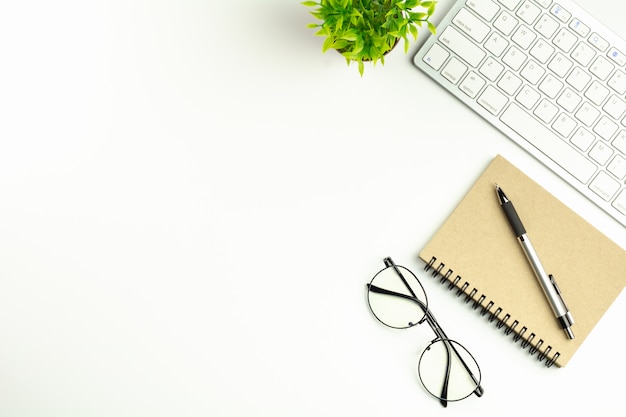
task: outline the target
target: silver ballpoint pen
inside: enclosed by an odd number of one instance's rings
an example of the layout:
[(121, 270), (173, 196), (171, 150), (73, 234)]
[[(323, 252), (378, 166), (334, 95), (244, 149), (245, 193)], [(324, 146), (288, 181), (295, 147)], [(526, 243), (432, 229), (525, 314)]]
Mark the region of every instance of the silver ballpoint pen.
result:
[(564, 302), (559, 288), (553, 276), (547, 274), (538, 257), (527, 235), (524, 227), (513, 205), (499, 186), (496, 183), (496, 190), (500, 203), (511, 226), (525, 254), (560, 325), (564, 330), (569, 339), (575, 339), (571, 327), (575, 323), (572, 316)]

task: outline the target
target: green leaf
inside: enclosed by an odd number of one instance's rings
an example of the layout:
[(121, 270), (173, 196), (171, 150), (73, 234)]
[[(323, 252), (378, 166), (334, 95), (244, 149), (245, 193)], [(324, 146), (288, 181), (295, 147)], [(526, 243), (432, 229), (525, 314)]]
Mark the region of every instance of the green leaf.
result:
[(314, 16), (316, 18), (323, 21), (325, 18), (323, 14), (318, 11), (311, 11), (310, 14)]
[(353, 8), (350, 13), (351, 17), (362, 17), (362, 13), (358, 10), (359, 9)]
[(336, 29), (338, 30), (342, 29), (343, 25), (343, 16), (339, 16), (337, 19), (336, 24)]
[(301, 2), (302, 5), (310, 7), (313, 7), (319, 4), (318, 2), (312, 1), (305, 1)]
[(338, 40), (337, 40), (332, 44), (332, 48), (335, 49), (340, 50), (344, 48), (348, 45), (348, 42), (344, 40), (340, 39)]
[(327, 37), (324, 42), (322, 48), (322, 50), (323, 54), (325, 52), (329, 49), (331, 49), (334, 42), (333, 38), (331, 37)]
[(358, 62), (358, 69), (361, 76), (362, 78), (364, 70), (364, 65), (362, 61), (360, 59)]
[(356, 41), (358, 38), (358, 32), (354, 29), (348, 29), (341, 37), (341, 38), (347, 41)]
[(364, 42), (362, 38), (360, 37), (358, 37), (355, 42), (354, 45), (353, 49), (352, 49), (354, 54), (360, 54), (362, 51), (364, 47)]
[(429, 31), (434, 35), (436, 35), (436, 28), (431, 22), (427, 22)]
[(330, 35), (327, 28), (325, 27), (321, 27), (321, 28), (317, 33), (316, 31), (315, 36), (328, 36)]
[(428, 14), (426, 13), (410, 13), (409, 16), (410, 20), (416, 21), (419, 20), (423, 20), (428, 18)]

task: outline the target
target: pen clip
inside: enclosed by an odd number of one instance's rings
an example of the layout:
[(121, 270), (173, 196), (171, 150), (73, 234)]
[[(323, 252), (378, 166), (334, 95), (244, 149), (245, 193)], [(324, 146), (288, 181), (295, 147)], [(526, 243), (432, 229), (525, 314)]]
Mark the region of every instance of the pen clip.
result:
[(561, 294), (561, 291), (557, 284), (555, 279), (553, 275), (551, 274), (549, 274), (549, 279), (561, 301), (566, 310), (569, 311)]

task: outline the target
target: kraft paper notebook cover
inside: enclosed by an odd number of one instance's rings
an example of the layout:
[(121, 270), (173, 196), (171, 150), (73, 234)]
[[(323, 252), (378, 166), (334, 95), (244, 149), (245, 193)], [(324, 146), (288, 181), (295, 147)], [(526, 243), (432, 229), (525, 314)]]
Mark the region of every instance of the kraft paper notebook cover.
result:
[[(498, 155), (484, 172), (421, 252), (419, 257), (428, 264), (426, 269), (440, 275), (443, 282), (460, 297), (473, 304), (490, 321), (517, 340), (547, 365), (565, 366), (626, 284), (626, 252), (502, 157)], [(572, 327), (576, 339), (569, 340), (557, 321), (499, 203), (495, 189), (496, 182), (502, 188), (513, 203), (547, 272), (555, 277), (564, 299), (575, 321)]]

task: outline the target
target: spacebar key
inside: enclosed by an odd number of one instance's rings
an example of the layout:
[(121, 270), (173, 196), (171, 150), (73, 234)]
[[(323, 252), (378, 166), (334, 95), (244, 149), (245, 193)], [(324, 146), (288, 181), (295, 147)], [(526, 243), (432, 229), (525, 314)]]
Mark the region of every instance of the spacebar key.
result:
[(545, 127), (533, 117), (513, 102), (500, 117), (501, 121), (508, 126), (561, 167), (583, 183), (587, 183), (596, 170), (596, 166), (590, 161), (576, 151), (554, 133)]

